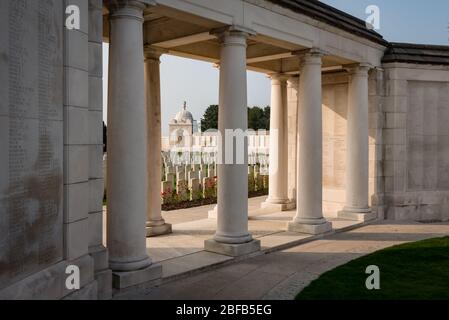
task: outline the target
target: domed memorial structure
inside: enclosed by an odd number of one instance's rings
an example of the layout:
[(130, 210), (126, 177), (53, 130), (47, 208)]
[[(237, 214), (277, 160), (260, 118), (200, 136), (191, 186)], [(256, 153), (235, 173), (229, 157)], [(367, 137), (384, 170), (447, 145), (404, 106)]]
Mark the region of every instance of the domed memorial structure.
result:
[(196, 120), (194, 120), (192, 113), (187, 110), (187, 104), (185, 101), (182, 110), (177, 113), (174, 118), (170, 121), (169, 126), (169, 133), (170, 137), (169, 140), (170, 146), (185, 147), (190, 146), (192, 139), (192, 135), (198, 131), (198, 125)]

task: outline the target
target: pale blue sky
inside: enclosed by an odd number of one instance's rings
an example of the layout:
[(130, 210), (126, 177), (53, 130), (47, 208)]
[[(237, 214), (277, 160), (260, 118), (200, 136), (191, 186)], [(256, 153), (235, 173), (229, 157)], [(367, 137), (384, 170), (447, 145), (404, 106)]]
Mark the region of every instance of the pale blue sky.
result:
[[(369, 5), (377, 5), (380, 9), (380, 33), (389, 41), (449, 45), (449, 0), (433, 0), (429, 1), (421, 0), (322, 0), (326, 3), (364, 20), (367, 16), (364, 9)], [(161, 88), (162, 122), (163, 135), (168, 135), (168, 122), (181, 108), (184, 100), (187, 101), (189, 111), (191, 111), (195, 119), (199, 121), (206, 107), (218, 103), (218, 69), (214, 68), (212, 64), (198, 61), (170, 56), (163, 56), (161, 60)], [(265, 106), (270, 104), (270, 85), (266, 75), (248, 71), (248, 106)], [(107, 80), (107, 46), (104, 51), (104, 75)], [(106, 109), (107, 97), (104, 89), (104, 118), (106, 122)]]

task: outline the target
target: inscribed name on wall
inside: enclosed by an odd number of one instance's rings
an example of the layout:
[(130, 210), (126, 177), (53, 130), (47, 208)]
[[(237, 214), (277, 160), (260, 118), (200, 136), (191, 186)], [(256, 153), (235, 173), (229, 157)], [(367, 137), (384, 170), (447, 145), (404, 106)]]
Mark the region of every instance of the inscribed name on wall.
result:
[(63, 259), (63, 18), (63, 0), (9, 0), (0, 2), (0, 175), (0, 290), (10, 284), (47, 267)]
[(444, 190), (449, 190), (449, 83), (439, 82), (408, 81), (408, 107), (406, 119), (407, 145), (406, 144), (407, 156), (407, 186), (409, 191)]

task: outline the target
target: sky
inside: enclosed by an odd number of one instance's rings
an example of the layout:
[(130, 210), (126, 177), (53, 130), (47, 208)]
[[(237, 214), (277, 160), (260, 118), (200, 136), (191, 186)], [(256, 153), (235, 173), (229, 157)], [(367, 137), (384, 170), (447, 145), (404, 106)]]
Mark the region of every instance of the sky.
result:
[[(449, 45), (449, 0), (444, 0), (321, 0), (325, 3), (359, 18), (365, 20), (368, 15), (365, 11), (368, 5), (377, 5), (380, 10), (380, 28), (379, 33), (383, 35), (386, 40), (393, 42), (404, 42), (430, 44)], [(161, 89), (162, 135), (168, 135), (168, 123), (182, 107), (184, 101), (187, 101), (187, 108), (193, 115), (194, 119), (200, 120), (207, 106), (218, 103), (218, 83), (219, 75), (218, 70), (213, 64), (194, 60), (165, 55), (161, 59)], [(265, 106), (270, 104), (270, 82), (265, 74), (248, 71), (248, 106)], [(103, 116), (105, 123), (107, 118), (107, 78), (108, 46), (104, 45), (103, 61), (104, 69), (104, 109)]]

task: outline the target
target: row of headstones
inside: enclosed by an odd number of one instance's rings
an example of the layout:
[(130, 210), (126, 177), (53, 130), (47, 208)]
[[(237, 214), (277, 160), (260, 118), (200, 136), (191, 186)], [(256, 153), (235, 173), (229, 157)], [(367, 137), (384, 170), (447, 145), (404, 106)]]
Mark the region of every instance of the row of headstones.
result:
[[(162, 159), (164, 163), (174, 165), (182, 165), (188, 163), (215, 164), (217, 157), (217, 152), (175, 152), (177, 151), (170, 152), (162, 152)], [(269, 159), (268, 153), (262, 153), (250, 152), (248, 155), (248, 163), (252, 165), (260, 164), (263, 165), (268, 165)]]
[(269, 186), (269, 179), (268, 166), (250, 165), (248, 167), (248, 191), (251, 192), (258, 191), (267, 190)]
[(215, 197), (215, 193), (216, 179), (215, 175), (216, 171), (216, 166), (211, 164), (200, 164), (178, 165), (174, 166), (164, 163), (162, 170), (163, 181), (161, 183), (162, 204), (173, 202), (175, 197), (178, 202), (197, 200), (201, 198), (211, 198)]
[(165, 151), (161, 154), (163, 162), (167, 164), (174, 165), (182, 165), (191, 163), (212, 164), (216, 162), (216, 156), (217, 156), (216, 152), (201, 152), (179, 151), (174, 150), (172, 151)]
[[(192, 178), (199, 178), (200, 180), (205, 177), (213, 177), (217, 171), (217, 166), (215, 163), (211, 164), (200, 164), (172, 165), (167, 162), (164, 162), (162, 168), (161, 167), (163, 180), (169, 180), (167, 177), (171, 175), (178, 178), (179, 176), (185, 180), (188, 180)], [(269, 168), (268, 164), (249, 164), (248, 167), (248, 174), (257, 172), (263, 175), (269, 175)]]
[[(172, 180), (172, 181), (179, 180), (185, 180), (198, 179), (201, 181), (206, 177), (212, 178), (212, 177), (216, 176), (217, 168), (217, 164), (196, 164), (182, 165), (172, 166), (165, 164), (162, 168), (162, 180), (167, 181)], [(258, 173), (261, 175), (269, 175), (269, 169), (268, 165), (262, 165), (256, 164), (254, 165), (248, 165), (248, 175)]]
[[(193, 201), (203, 198), (207, 199), (216, 197), (217, 178), (216, 176), (217, 168), (215, 164), (197, 164), (178, 166), (163, 165), (162, 171), (161, 194), (162, 203), (165, 204), (173, 202)], [(264, 190), (268, 189), (268, 166), (252, 165), (248, 165), (248, 188), (249, 192)]]
[(267, 166), (269, 162), (269, 155), (264, 153), (249, 153), (248, 156), (248, 163), (251, 165), (255, 165), (260, 164), (263, 166)]

